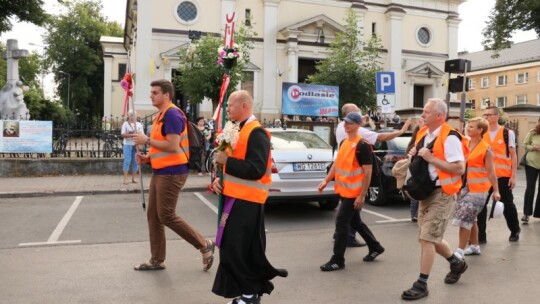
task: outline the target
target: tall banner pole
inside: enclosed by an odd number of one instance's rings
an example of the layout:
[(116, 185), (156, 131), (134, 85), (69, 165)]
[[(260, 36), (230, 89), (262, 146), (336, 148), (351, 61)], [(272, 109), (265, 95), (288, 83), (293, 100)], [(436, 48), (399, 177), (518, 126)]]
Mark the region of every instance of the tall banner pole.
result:
[[(134, 80), (131, 73), (131, 60), (130, 51), (128, 51), (127, 71), (123, 78), (121, 82), (121, 86), (123, 87), (126, 92), (126, 99), (124, 105), (124, 116), (126, 116), (126, 109), (129, 108), (129, 102), (131, 105), (131, 109), (135, 115), (135, 111), (136, 113), (132, 90), (134, 86)], [(143, 178), (142, 167), (143, 166), (139, 165), (138, 170), (140, 181), (142, 204), (143, 211), (145, 211), (146, 207), (144, 192)], [(140, 153), (140, 147), (136, 143), (136, 153)], [(134, 128), (135, 132), (137, 131), (137, 117)]]
[[(221, 92), (220, 93), (220, 99), (222, 99), (221, 108), (221, 124), (220, 129), (223, 130), (227, 118), (226, 113), (228, 98), (227, 90), (230, 79), (231, 70), (234, 65), (236, 58), (229, 59), (225, 58), (224, 61), (224, 74)], [(224, 48), (227, 52), (227, 50), (233, 49), (234, 39), (234, 22), (235, 12), (233, 12), (230, 18), (228, 13), (226, 16), (226, 21), (224, 35)], [(219, 226), (223, 209), (223, 205), (224, 199), (221, 192), (218, 197), (218, 210), (217, 223), (219, 228)], [(221, 187), (223, 187), (223, 170), (221, 170), (217, 173), (219, 178)]]

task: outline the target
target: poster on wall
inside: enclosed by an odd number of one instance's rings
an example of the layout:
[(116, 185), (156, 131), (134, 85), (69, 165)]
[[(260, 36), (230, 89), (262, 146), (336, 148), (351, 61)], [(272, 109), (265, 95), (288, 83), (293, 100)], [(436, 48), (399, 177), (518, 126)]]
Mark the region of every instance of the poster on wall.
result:
[(28, 121), (24, 120), (20, 121), (10, 120), (0, 120), (0, 124), (3, 128), (2, 137), (0, 137), (0, 153), (52, 153), (52, 132), (53, 126), (52, 121)]
[(317, 85), (311, 85), (295, 83), (290, 83), (284, 82), (282, 88), (282, 114), (287, 115), (296, 115), (317, 116), (334, 117), (338, 117), (339, 97), (339, 87), (335, 86)]

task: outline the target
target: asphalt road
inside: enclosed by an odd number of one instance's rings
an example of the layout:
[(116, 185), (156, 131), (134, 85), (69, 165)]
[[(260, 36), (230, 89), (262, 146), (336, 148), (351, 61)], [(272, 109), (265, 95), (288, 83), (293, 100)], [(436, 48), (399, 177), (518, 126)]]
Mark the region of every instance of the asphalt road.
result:
[[(140, 194), (123, 195), (67, 196), (57, 197), (2, 199), (0, 205), (0, 289), (1, 303), (227, 303), (225, 299), (216, 296), (210, 292), (219, 258), (217, 253), (214, 267), (207, 273), (201, 271), (201, 256), (188, 244), (167, 230), (168, 246), (167, 269), (159, 272), (142, 273), (132, 270), (134, 264), (147, 260), (149, 252), (146, 216), (140, 205)], [(362, 258), (367, 252), (367, 248), (351, 248), (346, 251), (346, 270), (324, 274), (318, 267), (331, 257), (335, 211), (321, 211), (316, 203), (267, 205), (266, 220), (269, 259), (276, 267), (289, 269), (290, 276), (286, 279), (278, 278), (274, 280), (276, 288), (272, 295), (263, 297), (263, 303), (402, 303), (400, 297), (401, 291), (408, 288), (418, 274), (419, 249), (416, 240), (416, 226), (410, 222), (408, 206), (400, 202), (382, 207), (366, 206), (361, 215), (387, 251), (373, 263), (362, 262)], [(538, 255), (540, 244), (540, 220), (534, 220), (523, 228), (520, 243), (508, 243), (508, 231), (503, 219), (488, 222), (488, 245), (482, 247), (482, 256), (468, 258), (469, 268), (457, 285), (450, 286), (443, 283), (443, 279), (448, 270), (447, 262), (437, 257), (430, 279), (430, 296), (418, 303), (508, 303), (537, 300), (539, 294), (535, 285), (540, 279)], [(214, 238), (216, 221), (216, 197), (207, 193), (183, 192), (179, 200), (178, 212), (205, 236)], [(516, 203), (520, 212), (525, 183), (521, 181), (515, 191)], [(446, 235), (453, 248), (457, 242), (457, 227), (449, 226)]]
[[(74, 244), (82, 245), (139, 242), (146, 242), (148, 238), (146, 215), (141, 206), (141, 194), (129, 194), (125, 195), (103, 195), (72, 197), (68, 196), (54, 197), (1, 199), (0, 217), (4, 220), (0, 223), (0, 248), (14, 248)], [(333, 228), (336, 211), (325, 211), (320, 209), (317, 203), (282, 203), (266, 205), (266, 225), (268, 232), (302, 231)], [(217, 200), (215, 195), (201, 192), (182, 192), (176, 211), (204, 235), (211, 237), (215, 236), (217, 216)], [(382, 207), (367, 206), (361, 215), (368, 224), (409, 222), (408, 205), (398, 201), (393, 205)], [(167, 238), (173, 240), (179, 238), (167, 229)]]

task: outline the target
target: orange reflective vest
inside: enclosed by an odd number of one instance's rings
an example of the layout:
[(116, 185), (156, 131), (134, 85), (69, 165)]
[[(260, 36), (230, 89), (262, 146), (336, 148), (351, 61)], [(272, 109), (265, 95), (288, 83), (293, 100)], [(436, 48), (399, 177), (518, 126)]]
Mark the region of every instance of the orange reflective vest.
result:
[(482, 138), (492, 147), (494, 154), (495, 171), (497, 177), (512, 177), (512, 164), (511, 157), (506, 155), (506, 145), (503, 134), (504, 127), (500, 127), (494, 139), (492, 141), (489, 132), (486, 132)]
[(488, 178), (488, 172), (486, 167), (485, 158), (489, 145), (485, 140), (481, 140), (474, 148), (470, 153), (467, 160), (467, 187), (469, 188), (470, 192), (477, 193), (487, 192), (490, 188), (491, 184)]
[(189, 155), (188, 127), (187, 124), (189, 123), (185, 115), (181, 110), (171, 103), (171, 104), (161, 111), (153, 123), (151, 131), (151, 138), (157, 140), (166, 140), (166, 136), (163, 136), (162, 132), (161, 132), (164, 121), (165, 114), (169, 109), (174, 108), (180, 112), (184, 120), (185, 129), (181, 133), (179, 147), (173, 152), (165, 152), (153, 146), (150, 146), (149, 152), (152, 169), (158, 169), (188, 163)]
[[(440, 170), (435, 167), (440, 184), (443, 192), (449, 195), (451, 195), (459, 192), (462, 186), (462, 182), (461, 175), (456, 175)], [(456, 130), (445, 122), (441, 127), (440, 133), (437, 137), (434, 144), (433, 151), (433, 155), (441, 160), (445, 160), (444, 149), (444, 143), (451, 131), (455, 131)], [(429, 127), (425, 126), (418, 131), (416, 139), (416, 146), (419, 142), (426, 134)], [(464, 138), (464, 136), (461, 136), (462, 147), (465, 158), (468, 154), (468, 149), (467, 142)]]
[(356, 198), (360, 195), (364, 179), (364, 173), (363, 169), (359, 164), (356, 157), (356, 146), (362, 138), (359, 134), (353, 139), (346, 138), (342, 143), (337, 154), (335, 165), (335, 175), (334, 188), (336, 193), (345, 198)]
[[(271, 168), (272, 162), (271, 157), (271, 153), (269, 153), (266, 171), (264, 175), (259, 180), (250, 180), (244, 179), (227, 174), (227, 170), (226, 166), (224, 167), (223, 186), (223, 194), (232, 197), (255, 203), (264, 204), (268, 196), (269, 189), (271, 182)], [(245, 124), (240, 131), (238, 140), (233, 150), (233, 152), (227, 151), (228, 155), (240, 160), (245, 160), (247, 151), (249, 136), (254, 129), (262, 125), (257, 121), (252, 121)], [(269, 139), (271, 135), (267, 132)]]

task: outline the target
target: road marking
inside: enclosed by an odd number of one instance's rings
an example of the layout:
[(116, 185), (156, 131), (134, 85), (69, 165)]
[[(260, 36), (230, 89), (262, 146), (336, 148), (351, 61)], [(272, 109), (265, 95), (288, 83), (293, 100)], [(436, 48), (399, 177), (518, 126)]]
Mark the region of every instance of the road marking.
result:
[(376, 212), (370, 211), (366, 209), (363, 208), (362, 211), (365, 212), (378, 216), (385, 219), (389, 221), (395, 221), (396, 219)]
[(55, 229), (52, 233), (47, 242), (24, 243), (20, 243), (19, 246), (30, 246), (53, 245), (66, 244), (75, 243), (80, 243), (82, 240), (62, 241), (58, 241), (58, 240), (64, 229), (82, 200), (84, 196), (77, 196), (75, 200)]
[(22, 247), (39, 246), (60, 245), (73, 244), (77, 243), (81, 243), (81, 240), (74, 240), (70, 241), (66, 241), (48, 242), (44, 242), (26, 243), (21, 243), (18, 245)]
[(376, 223), (388, 223), (405, 222), (411, 222), (411, 219), (409, 218), (407, 219), (400, 219), (386, 220), (376, 221)]
[(199, 193), (198, 192), (194, 192), (195, 197), (196, 196), (206, 205), (215, 213), (217, 214), (218, 212), (217, 208), (209, 201)]

